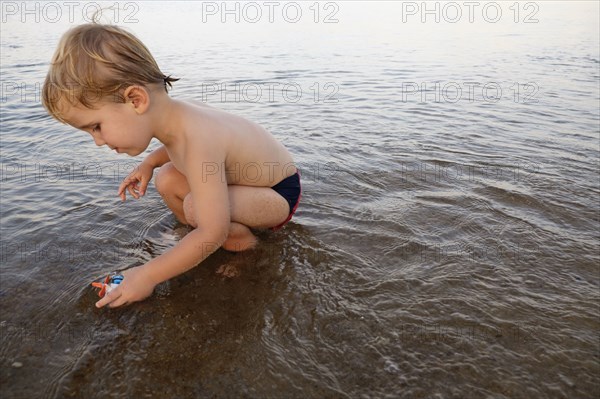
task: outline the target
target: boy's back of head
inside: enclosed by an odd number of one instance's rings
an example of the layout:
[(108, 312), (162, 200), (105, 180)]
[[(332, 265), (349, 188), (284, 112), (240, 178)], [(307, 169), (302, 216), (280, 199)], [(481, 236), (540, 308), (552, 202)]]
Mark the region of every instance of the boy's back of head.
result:
[(130, 85), (139, 85), (162, 84), (167, 91), (167, 86), (178, 79), (164, 75), (147, 47), (136, 37), (124, 29), (114, 25), (106, 25), (94, 23), (75, 26), (63, 35), (52, 59), (50, 68), (45, 80), (42, 92), (42, 103), (51, 115), (66, 124), (61, 112), (62, 107), (80, 105), (92, 109), (94, 104), (103, 101), (123, 102), (122, 91)]

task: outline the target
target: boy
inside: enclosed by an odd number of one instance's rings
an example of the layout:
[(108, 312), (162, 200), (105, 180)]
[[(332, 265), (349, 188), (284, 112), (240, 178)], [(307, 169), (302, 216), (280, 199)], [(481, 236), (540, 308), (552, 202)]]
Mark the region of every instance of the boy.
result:
[(92, 23), (75, 27), (64, 34), (53, 58), (43, 89), (43, 104), (51, 115), (62, 122), (88, 132), (98, 146), (106, 145), (117, 152), (135, 156), (145, 151), (153, 137), (164, 145), (146, 157), (136, 170), (124, 179), (118, 190), (121, 199), (125, 200), (127, 190), (136, 200), (144, 195), (155, 168), (160, 167), (155, 182), (157, 189), (178, 220), (195, 228), (173, 248), (144, 265), (125, 270), (123, 282), (98, 302), (96, 307), (116, 307), (144, 299), (152, 293), (156, 285), (192, 268), (220, 247), (233, 251), (241, 251), (254, 247), (257, 240), (249, 228), (280, 228), (292, 218), (301, 196), (300, 177), (289, 152), (264, 128), (245, 119), (205, 105), (192, 104), (171, 99), (166, 87), (178, 79), (165, 76), (148, 50), (136, 37), (119, 27)]

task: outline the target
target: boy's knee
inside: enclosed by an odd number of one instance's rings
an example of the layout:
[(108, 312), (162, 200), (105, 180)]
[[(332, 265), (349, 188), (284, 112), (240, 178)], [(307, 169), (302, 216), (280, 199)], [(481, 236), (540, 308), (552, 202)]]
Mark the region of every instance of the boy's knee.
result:
[(159, 168), (155, 178), (155, 186), (158, 192), (163, 195), (168, 192), (172, 191), (177, 176), (176, 175), (177, 171), (170, 161)]

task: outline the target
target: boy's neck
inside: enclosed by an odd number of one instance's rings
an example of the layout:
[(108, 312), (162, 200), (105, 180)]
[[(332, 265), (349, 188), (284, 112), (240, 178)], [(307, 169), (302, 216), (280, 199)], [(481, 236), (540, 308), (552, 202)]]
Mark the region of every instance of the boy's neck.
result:
[(177, 138), (181, 130), (179, 121), (182, 120), (178, 117), (180, 110), (179, 103), (177, 100), (173, 100), (168, 94), (163, 91), (153, 96), (151, 109), (153, 114), (152, 121), (154, 127), (153, 132), (153, 136), (166, 146), (170, 146)]

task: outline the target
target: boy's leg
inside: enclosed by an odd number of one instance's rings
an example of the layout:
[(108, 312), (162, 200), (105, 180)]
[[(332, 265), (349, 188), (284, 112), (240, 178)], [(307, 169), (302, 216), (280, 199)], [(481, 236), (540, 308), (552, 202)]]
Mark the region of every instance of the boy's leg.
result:
[(284, 221), (288, 216), (290, 211), (288, 202), (279, 194), (269, 187), (256, 187), (236, 185), (231, 185), (229, 188), (229, 198), (231, 209), (231, 219), (230, 234), (223, 246), (224, 249), (232, 251), (242, 251), (253, 247), (257, 244), (257, 239), (252, 233), (249, 228), (268, 228), (276, 226)]
[(173, 212), (178, 220), (184, 224), (188, 224), (184, 214), (183, 203), (185, 197), (190, 191), (190, 189), (185, 176), (176, 169), (170, 161), (161, 167), (160, 168), (155, 178), (155, 186), (167, 205)]
[[(265, 187), (256, 187), (236, 185), (228, 186), (229, 193), (230, 211), (231, 221), (227, 240), (223, 245), (224, 249), (232, 251), (241, 251), (252, 248), (256, 244), (257, 239), (249, 228), (267, 228), (275, 226), (284, 221), (289, 213), (289, 206), (286, 200), (271, 188)], [(155, 179), (155, 185), (168, 206), (174, 213), (180, 222), (188, 224), (188, 220), (194, 221), (192, 201), (189, 186), (185, 177), (169, 162), (161, 167)]]
[[(231, 251), (242, 251), (250, 249), (256, 245), (257, 239), (249, 228), (268, 228), (278, 225), (286, 219), (289, 213), (289, 206), (286, 200), (271, 188), (265, 187), (256, 187), (236, 185), (228, 185), (231, 220), (228, 237), (223, 245), (224, 249)], [(195, 220), (191, 194), (187, 194), (184, 200), (184, 212), (187, 220)]]
[[(229, 251), (238, 252), (253, 248), (257, 244), (257, 239), (247, 226), (231, 220), (229, 228), (228, 236), (222, 247)], [(195, 221), (195, 212), (193, 208), (193, 203), (191, 194), (188, 194), (183, 201), (183, 208), (186, 220), (189, 220), (189, 225), (195, 228), (197, 227)]]

